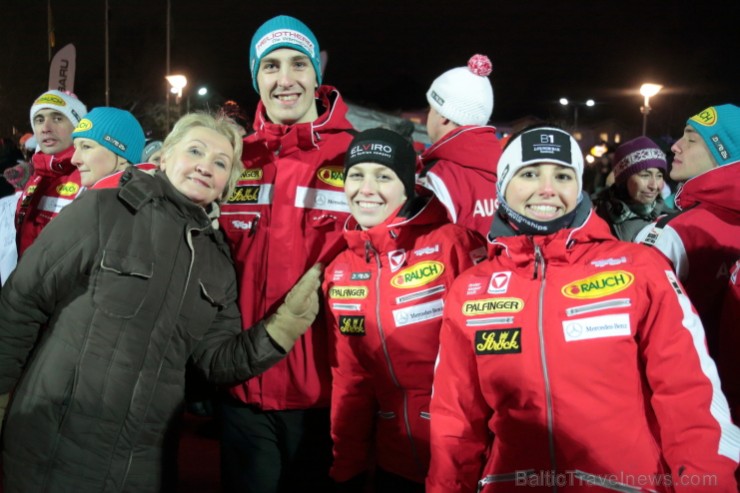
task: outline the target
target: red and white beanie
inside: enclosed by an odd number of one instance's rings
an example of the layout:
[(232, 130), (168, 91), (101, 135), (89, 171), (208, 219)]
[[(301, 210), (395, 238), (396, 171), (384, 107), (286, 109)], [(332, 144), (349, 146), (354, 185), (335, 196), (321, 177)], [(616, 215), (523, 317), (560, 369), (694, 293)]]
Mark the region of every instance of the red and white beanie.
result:
[(492, 70), (491, 60), (485, 55), (476, 54), (472, 56), (465, 67), (458, 67), (447, 71), (435, 79), (426, 94), (428, 104), (444, 117), (459, 125), (486, 125), (491, 117), (494, 104), (493, 88), (488, 77)]
[(33, 120), (36, 113), (43, 109), (51, 109), (59, 112), (63, 114), (69, 119), (73, 126), (77, 126), (83, 118), (88, 113), (87, 108), (73, 93), (54, 90), (49, 90), (38, 97), (31, 106), (30, 112), (31, 128), (34, 126)]

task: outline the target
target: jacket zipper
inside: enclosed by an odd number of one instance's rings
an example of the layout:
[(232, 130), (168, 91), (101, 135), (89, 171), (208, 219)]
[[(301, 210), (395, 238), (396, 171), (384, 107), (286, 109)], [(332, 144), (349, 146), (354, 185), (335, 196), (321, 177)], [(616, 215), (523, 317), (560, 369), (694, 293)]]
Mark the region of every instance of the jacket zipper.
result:
[(412, 435), (408, 410), (408, 396), (406, 391), (400, 384), (395, 374), (387, 346), (384, 331), (382, 326), (380, 308), (380, 291), (381, 263), (378, 253), (372, 246), (368, 240), (365, 245), (366, 255), (371, 252), (374, 257), (378, 271), (375, 282), (376, 294), (375, 312), (380, 337), (383, 350), (391, 377), (395, 386), (402, 391), (403, 399), (403, 418), (406, 431), (414, 459), (419, 469), (421, 476), (426, 476), (426, 471), (423, 466)]
[[(543, 378), (545, 387), (547, 424), (548, 444), (552, 470), (556, 471), (557, 467), (554, 442), (553, 409), (551, 388), (548, 369), (545, 346), (544, 323), (544, 305), (545, 283), (545, 275), (546, 265), (540, 247), (532, 240), (534, 245), (535, 261), (534, 270), (535, 268), (534, 276), (535, 280), (539, 275), (540, 285), (538, 304), (538, 332), (540, 347), (540, 357), (543, 370)], [(556, 484), (553, 484), (553, 492), (557, 492), (558, 488)]]
[[(178, 305), (177, 314), (179, 314), (185, 299), (190, 282), (195, 258), (195, 252), (192, 240), (192, 232), (205, 230), (207, 228), (186, 228), (186, 240), (190, 253), (190, 262), (183, 291)], [(125, 473), (122, 479), (121, 486), (122, 490), (125, 486), (133, 459), (133, 449), (130, 449)], [(161, 357), (154, 382), (158, 382), (164, 364), (165, 358)], [(130, 409), (140, 383), (140, 378), (136, 383), (129, 405)], [(166, 345), (165, 351), (169, 348), (172, 338), (172, 333)], [(146, 407), (148, 409), (152, 399)], [(138, 441), (138, 432), (136, 438)]]

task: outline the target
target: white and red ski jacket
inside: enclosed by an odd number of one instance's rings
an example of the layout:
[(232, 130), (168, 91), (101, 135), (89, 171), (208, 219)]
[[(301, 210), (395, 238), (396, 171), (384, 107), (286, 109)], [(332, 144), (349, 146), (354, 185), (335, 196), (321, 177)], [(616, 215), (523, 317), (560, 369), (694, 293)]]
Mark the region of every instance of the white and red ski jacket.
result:
[[(338, 92), (330, 86), (320, 86), (318, 97), (325, 110), (314, 122), (285, 125), (270, 123), (261, 102), (258, 106), (254, 126), (255, 132), (245, 138), (242, 158), (245, 168), (231, 197), (221, 205), (220, 223), (229, 240), (240, 286), (239, 302), (244, 328), (250, 327), (276, 310), (288, 292), (306, 270), (319, 260), (326, 264), (345, 246), (341, 231), (350, 210), (343, 189), (344, 156), (353, 136), (353, 129), (346, 117), (347, 107)], [(313, 325), (299, 340), (284, 359), (262, 374), (231, 388), (231, 394), (243, 402), (256, 405), (265, 410), (304, 409), (329, 406), (330, 382), (327, 335), (324, 317), (321, 312)]]
[(15, 222), (19, 258), (35, 240), (42, 230), (61, 210), (75, 199), (81, 188), (81, 179), (78, 169), (70, 162), (75, 148), (71, 146), (67, 149), (54, 155), (48, 155), (39, 151), (31, 157), (34, 171), (27, 183), (17, 205)]
[(427, 203), (410, 217), (392, 216), (382, 224), (360, 231), (354, 218), (348, 218), (345, 234), (349, 247), (326, 268), (324, 285), (336, 358), (332, 365), (331, 431), (334, 444), (334, 462), (330, 473), (338, 481), (345, 481), (367, 470), (373, 462), (387, 471), (423, 484), (429, 462), (429, 409), (434, 363), (438, 350), (438, 337), (445, 297), (455, 277), (485, 257), (485, 246), (472, 231), (449, 222), (444, 208), (435, 197), (414, 199), (414, 204)]
[(582, 225), (545, 236), (516, 235), (508, 224), (496, 216), (489, 259), (458, 277), (446, 301), (431, 407), (431, 439), (432, 459), (427, 484), (427, 493), (522, 491), (575, 492), (586, 491), (737, 492), (733, 475), (740, 455), (740, 430), (732, 424), (713, 360), (709, 356), (701, 322), (671, 267), (656, 250), (612, 238), (606, 223), (592, 212), (580, 210), (575, 223)]

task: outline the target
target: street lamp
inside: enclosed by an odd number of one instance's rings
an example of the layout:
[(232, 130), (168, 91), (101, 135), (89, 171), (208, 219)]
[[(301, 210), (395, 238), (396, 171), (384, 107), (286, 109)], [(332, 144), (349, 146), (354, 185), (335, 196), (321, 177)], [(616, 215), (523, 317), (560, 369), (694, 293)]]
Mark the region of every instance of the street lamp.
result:
[[(208, 88), (204, 86), (202, 86), (198, 88), (196, 92), (200, 99), (204, 100), (208, 94)], [(186, 108), (188, 113), (190, 112), (190, 97), (188, 94), (187, 100), (187, 104)], [(196, 107), (199, 103), (202, 107), (202, 103), (200, 103), (196, 100)]]
[(647, 120), (648, 115), (651, 110), (649, 103), (650, 98), (656, 95), (663, 87), (662, 85), (650, 83), (644, 83), (640, 88), (640, 94), (644, 96), (644, 105), (639, 109), (643, 115), (643, 124), (642, 135), (645, 136), (646, 134)]
[(573, 105), (574, 109), (574, 122), (573, 126), (575, 132), (578, 127), (578, 110), (579, 106), (593, 107), (595, 105), (595, 101), (593, 99), (589, 99), (584, 102), (577, 102), (569, 101), (567, 98), (563, 97), (559, 99), (559, 103), (564, 106)]
[(170, 85), (171, 87), (170, 92), (176, 95), (176, 103), (178, 107), (178, 118), (181, 114), (181, 104), (182, 92), (184, 88), (187, 84), (187, 78), (183, 75), (170, 75), (165, 77)]

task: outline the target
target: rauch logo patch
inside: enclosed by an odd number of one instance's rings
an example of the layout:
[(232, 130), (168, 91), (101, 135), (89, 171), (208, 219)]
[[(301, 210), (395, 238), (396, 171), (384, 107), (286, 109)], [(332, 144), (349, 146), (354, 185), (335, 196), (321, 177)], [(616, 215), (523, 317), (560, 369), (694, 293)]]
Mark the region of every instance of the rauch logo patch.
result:
[(42, 104), (49, 104), (59, 106), (66, 106), (66, 102), (62, 98), (57, 96), (53, 94), (49, 94), (47, 93), (38, 98), (34, 103), (34, 106)]
[(57, 193), (61, 196), (71, 196), (76, 194), (79, 190), (79, 185), (73, 182), (67, 182), (60, 185), (56, 188)]
[(74, 133), (87, 131), (93, 128), (93, 124), (92, 121), (86, 118), (83, 118), (77, 125), (73, 132)]
[(353, 336), (365, 336), (365, 316), (339, 316), (339, 330), (341, 334)]
[(445, 267), (443, 263), (435, 261), (423, 261), (401, 271), (391, 279), (391, 284), (395, 287), (405, 289), (409, 289), (425, 285), (435, 280), (441, 276), (444, 271)]
[(710, 107), (695, 115), (689, 119), (694, 121), (704, 126), (714, 126), (717, 121), (717, 115), (716, 111), (714, 107)]
[(344, 171), (342, 167), (334, 166), (321, 167), (317, 172), (317, 177), (323, 182), (331, 186), (340, 188), (344, 188)]
[(634, 276), (630, 272), (624, 271), (609, 271), (569, 283), (562, 288), (561, 293), (568, 298), (579, 299), (589, 299), (607, 296), (622, 291), (630, 286), (634, 280)]
[(522, 349), (521, 344), (521, 328), (510, 328), (506, 329), (476, 331), (475, 336), (475, 353), (479, 355), (521, 353)]

